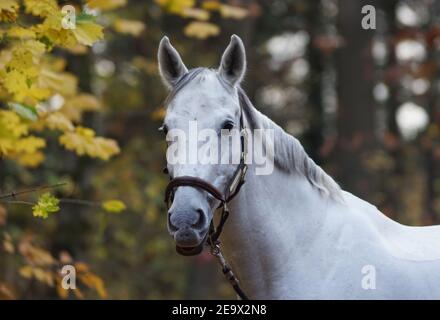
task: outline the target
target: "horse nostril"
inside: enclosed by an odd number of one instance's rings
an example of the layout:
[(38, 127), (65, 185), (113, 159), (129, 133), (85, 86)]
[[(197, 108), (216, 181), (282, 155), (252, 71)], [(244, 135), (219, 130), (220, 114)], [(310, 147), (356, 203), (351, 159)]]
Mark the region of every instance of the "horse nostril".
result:
[(177, 232), (178, 228), (172, 223), (171, 218), (171, 212), (168, 212), (168, 222), (169, 228), (171, 232)]
[(200, 229), (204, 227), (206, 219), (205, 220), (205, 215), (202, 209), (197, 209), (196, 211), (198, 215), (198, 220), (191, 226), (197, 229)]

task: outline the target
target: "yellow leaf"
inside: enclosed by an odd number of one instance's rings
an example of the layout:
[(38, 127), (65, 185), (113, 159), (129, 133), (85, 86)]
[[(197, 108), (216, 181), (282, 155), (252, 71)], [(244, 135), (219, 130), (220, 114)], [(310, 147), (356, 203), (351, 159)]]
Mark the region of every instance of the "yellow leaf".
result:
[(60, 280), (58, 280), (56, 286), (56, 290), (58, 295), (61, 299), (65, 299), (67, 298), (69, 293), (69, 289), (64, 289), (62, 285), (62, 281)]
[(193, 18), (195, 19), (204, 21), (209, 20), (210, 17), (210, 13), (207, 11), (202, 9), (194, 8), (187, 8), (182, 12), (182, 16), (188, 18)]
[(25, 237), (23, 240), (23, 237), (18, 247), (20, 253), (26, 260), (29, 264), (34, 265), (42, 266), (44, 267), (53, 265), (56, 261), (51, 254), (47, 251), (43, 249), (32, 244), (29, 237)]
[(78, 43), (75, 46), (67, 48), (68, 49), (66, 50), (75, 55), (79, 55), (86, 54), (87, 52), (87, 47)]
[(50, 94), (50, 91), (44, 88), (40, 88), (35, 84), (39, 73), (39, 69), (38, 62), (34, 55), (41, 54), (45, 47), (37, 41), (29, 40), (24, 42), (21, 46), (13, 50), (11, 58), (5, 66), (6, 72), (3, 78), (3, 83), (7, 91), (12, 94), (16, 102), (25, 102), (28, 104), (34, 104), (40, 100), (47, 98)]
[(48, 115), (45, 120), (45, 124), (48, 128), (53, 130), (70, 131), (74, 130), (74, 127), (72, 123), (65, 115), (60, 112), (55, 112)]
[(214, 24), (207, 22), (202, 22), (194, 21), (189, 24), (184, 28), (184, 32), (187, 36), (196, 38), (201, 39), (205, 39), (209, 37), (218, 35), (220, 32), (220, 30), (218, 26)]
[(85, 155), (95, 158), (99, 158), (103, 160), (108, 160), (112, 156), (120, 152), (120, 150), (116, 142), (113, 140), (100, 137), (95, 137), (94, 131), (88, 128), (76, 127), (74, 132), (65, 132), (59, 139), (60, 144), (62, 144), (66, 149), (74, 151), (80, 156)]
[(246, 9), (235, 6), (226, 5), (222, 4), (220, 7), (220, 13), (223, 18), (241, 19), (245, 18), (248, 14), (248, 10)]
[(102, 203), (102, 207), (105, 211), (113, 213), (120, 213), (120, 212), (125, 210), (126, 208), (125, 204), (121, 201), (117, 200), (108, 200)]
[(24, 4), (26, 9), (26, 13), (30, 13), (37, 16), (45, 17), (49, 15), (59, 11), (59, 8), (56, 1), (54, 0), (24, 0)]
[(17, 299), (13, 289), (11, 286), (5, 283), (0, 283), (0, 300), (15, 300)]
[(0, 110), (0, 136), (17, 138), (28, 133), (28, 128), (26, 124), (24, 124), (20, 118), (15, 112), (7, 110)]
[(96, 275), (90, 272), (86, 272), (88, 273), (79, 274), (78, 277), (81, 282), (88, 287), (96, 290), (98, 294), (101, 298), (105, 298), (107, 297), (107, 293), (102, 279)]
[(45, 46), (42, 42), (31, 39), (29, 39), (21, 43), (21, 48), (25, 49), (31, 53), (33, 57), (34, 64), (42, 54), (44, 54), (46, 50)]
[(25, 278), (28, 279), (30, 279), (32, 277), (33, 273), (32, 267), (28, 265), (21, 267), (19, 270), (20, 275)]
[(45, 140), (34, 136), (29, 136), (18, 140), (17, 141), (15, 145), (15, 152), (28, 153), (34, 153), (39, 149), (45, 147), (46, 143)]
[(122, 19), (118, 18), (113, 23), (114, 29), (118, 32), (125, 34), (129, 34), (133, 36), (138, 36), (142, 33), (145, 28), (145, 24), (144, 23), (139, 21)]
[(63, 17), (60, 10), (57, 11), (46, 17), (43, 23), (34, 26), (32, 29), (39, 37), (43, 37), (48, 39), (52, 44), (60, 46), (66, 48), (72, 48), (76, 46), (78, 42), (73, 33), (71, 29), (66, 29), (62, 28), (62, 21)]
[(88, 0), (87, 2), (87, 6), (92, 9), (109, 10), (111, 10), (120, 7), (125, 6), (127, 2), (127, 0)]
[[(3, 247), (6, 252), (11, 254), (15, 253), (15, 248), (12, 242), (12, 240), (11, 236), (7, 233), (5, 231), (4, 236)], [(6, 210), (2, 207), (0, 207), (0, 218), (4, 220), (1, 221), (7, 222), (6, 221)], [(1, 216), (1, 212), (5, 213), (3, 219)], [(1, 222), (0, 224), (1, 226)]]
[(20, 154), (16, 156), (16, 161), (21, 165), (25, 167), (35, 168), (36, 167), (40, 165), (44, 160), (44, 155), (42, 152), (38, 151), (34, 153), (30, 153)]
[(218, 1), (216, 0), (204, 0), (202, 4), (202, 8), (203, 8), (207, 10), (219, 10), (222, 4)]
[(52, 287), (54, 282), (53, 275), (50, 270), (46, 270), (38, 267), (34, 267), (29, 265), (27, 265), (19, 269), (19, 271), (20, 275), (25, 278), (28, 279), (34, 278), (41, 282), (42, 282)]
[(167, 11), (171, 13), (178, 14), (180, 14), (186, 9), (193, 7), (195, 3), (195, 0), (156, 0), (156, 4), (157, 3)]
[(83, 93), (72, 98), (68, 101), (68, 103), (81, 110), (86, 111), (96, 111), (100, 109), (101, 107), (101, 102), (94, 96), (90, 94)]
[(103, 39), (103, 27), (99, 25), (89, 21), (85, 21), (83, 22), (78, 22), (75, 29), (71, 30), (75, 37), (78, 42), (83, 45), (90, 46), (97, 41)]
[(49, 89), (63, 96), (68, 97), (76, 95), (77, 89), (78, 79), (73, 75), (69, 73), (65, 72), (54, 72), (46, 68), (42, 68), (39, 75), (38, 82), (39, 87)]
[(84, 294), (81, 292), (83, 291), (78, 288), (77, 287), (74, 291), (73, 289), (74, 294), (77, 299), (84, 299)]
[(98, 111), (101, 107), (101, 102), (94, 96), (90, 94), (81, 94), (68, 99), (62, 108), (62, 113), (68, 118), (73, 121), (79, 122), (81, 119), (81, 115), (83, 111)]
[(17, 26), (12, 26), (7, 32), (8, 36), (10, 37), (24, 39), (31, 39), (35, 38), (36, 35), (34, 31), (28, 28), (21, 27)]
[(18, 1), (14, 0), (2, 0), (0, 3), (0, 21), (8, 22), (12, 22), (16, 20), (19, 7)]

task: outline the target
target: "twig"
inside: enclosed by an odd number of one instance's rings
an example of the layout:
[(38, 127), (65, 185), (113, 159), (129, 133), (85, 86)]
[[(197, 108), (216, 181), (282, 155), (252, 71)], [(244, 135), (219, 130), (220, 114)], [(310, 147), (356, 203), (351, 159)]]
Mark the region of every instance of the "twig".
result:
[(59, 203), (74, 204), (89, 206), (99, 206), (102, 204), (99, 202), (85, 200), (75, 199), (71, 199), (61, 198)]
[(51, 185), (46, 185), (37, 187), (30, 189), (20, 191), (16, 192), (11, 192), (6, 194), (0, 195), (0, 199), (14, 198), (19, 195), (35, 192), (36, 192), (47, 189), (51, 189), (59, 187), (68, 184), (65, 182), (61, 183), (59, 183)]
[(20, 204), (34, 206), (35, 204), (35, 203), (24, 201), (14, 200), (11, 200), (7, 201), (0, 201), (0, 202), (10, 204)]

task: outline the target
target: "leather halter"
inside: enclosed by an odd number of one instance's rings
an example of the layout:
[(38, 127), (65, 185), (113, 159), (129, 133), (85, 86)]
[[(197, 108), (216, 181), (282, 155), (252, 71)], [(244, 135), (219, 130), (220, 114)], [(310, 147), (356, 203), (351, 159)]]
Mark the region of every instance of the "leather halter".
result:
[(227, 185), (223, 193), (212, 184), (204, 180), (197, 177), (187, 176), (182, 176), (171, 179), (165, 190), (165, 202), (169, 210), (173, 200), (175, 191), (179, 186), (188, 186), (200, 189), (205, 191), (221, 202), (217, 209), (222, 209), (219, 224), (215, 227), (212, 219), (210, 223), (210, 227), (207, 235), (197, 250), (186, 251), (176, 246), (177, 253), (184, 255), (190, 255), (199, 254), (203, 249), (203, 245), (206, 241), (210, 245), (212, 254), (219, 260), (223, 273), (242, 300), (249, 300), (240, 287), (237, 279), (224, 258), (221, 251), (219, 238), (229, 214), (228, 204), (239, 192), (245, 181), (244, 179), (247, 171), (246, 157), (247, 155), (247, 141), (246, 132), (243, 121), (243, 111), (240, 109), (240, 139), (241, 147), (240, 162), (237, 167), (232, 178)]

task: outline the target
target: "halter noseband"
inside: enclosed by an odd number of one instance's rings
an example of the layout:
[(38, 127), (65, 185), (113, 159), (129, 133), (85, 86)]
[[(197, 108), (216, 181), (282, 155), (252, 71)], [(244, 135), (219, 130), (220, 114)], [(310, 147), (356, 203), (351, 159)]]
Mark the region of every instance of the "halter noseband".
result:
[(237, 167), (232, 178), (226, 187), (224, 192), (222, 192), (212, 184), (204, 180), (197, 177), (187, 176), (182, 176), (171, 179), (165, 190), (165, 202), (169, 210), (173, 200), (175, 191), (179, 186), (189, 186), (204, 190), (221, 202), (217, 209), (222, 209), (219, 224), (215, 227), (212, 219), (210, 223), (208, 234), (202, 242), (198, 250), (187, 252), (176, 246), (177, 252), (183, 255), (192, 255), (200, 253), (203, 249), (205, 241), (210, 245), (212, 254), (217, 258), (222, 268), (222, 272), (231, 284), (235, 291), (242, 300), (249, 300), (240, 287), (237, 279), (224, 258), (221, 251), (219, 239), (221, 233), (224, 225), (229, 215), (229, 210), (227, 204), (237, 195), (244, 183), (247, 170), (246, 158), (247, 154), (247, 144), (246, 130), (243, 121), (243, 111), (240, 109), (240, 139), (241, 147), (240, 162)]

